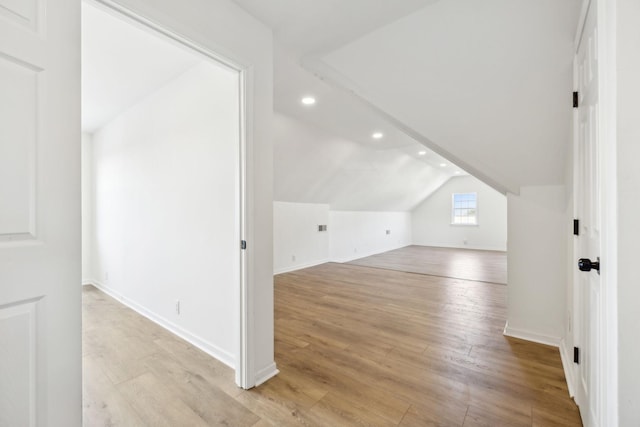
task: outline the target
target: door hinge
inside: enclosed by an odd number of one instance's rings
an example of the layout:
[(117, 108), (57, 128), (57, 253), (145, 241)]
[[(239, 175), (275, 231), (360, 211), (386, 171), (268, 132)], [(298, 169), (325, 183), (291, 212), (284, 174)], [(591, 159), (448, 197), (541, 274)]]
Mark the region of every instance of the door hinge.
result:
[(575, 364), (579, 364), (580, 362), (579, 355), (580, 357), (580, 352), (578, 347), (574, 347), (574, 360), (573, 360)]
[(242, 250), (246, 250), (247, 246), (247, 242), (245, 240), (241, 240), (241, 248)]
[(573, 222), (573, 234), (577, 236), (579, 235), (579, 219), (574, 219)]
[(576, 91), (574, 91), (573, 94), (573, 108), (578, 108), (579, 104), (579, 93)]

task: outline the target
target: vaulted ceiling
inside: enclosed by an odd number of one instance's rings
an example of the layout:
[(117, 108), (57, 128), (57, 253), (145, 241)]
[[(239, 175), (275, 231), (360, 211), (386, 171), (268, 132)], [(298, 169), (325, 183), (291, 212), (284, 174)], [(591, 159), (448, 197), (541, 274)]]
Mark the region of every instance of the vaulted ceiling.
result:
[(103, 8), (83, 2), (82, 7), (82, 130), (91, 134), (126, 109), (179, 75), (202, 61), (183, 47), (169, 42), (165, 39), (122, 18)]
[(276, 40), (288, 50), (299, 56), (307, 55), (311, 53), (328, 52), (340, 47), (374, 30), (421, 9), (438, 0), (321, 0), (236, 0), (243, 8), (273, 29)]
[[(563, 182), (567, 150), (570, 143), (573, 39), (580, 6), (580, 0), (429, 0), (417, 1), (365, 0), (316, 2), (311, 0), (236, 0), (241, 6), (271, 27), (282, 52), (275, 59), (275, 110), (356, 141), (363, 134), (361, 116), (377, 119), (394, 138), (387, 143), (399, 147), (409, 142), (422, 144), (483, 180), (501, 192), (519, 192), (521, 186), (559, 184)], [(294, 66), (301, 66), (345, 106), (314, 116), (312, 111), (301, 110), (298, 102), (305, 84)]]
[[(469, 172), (501, 192), (517, 193), (523, 185), (562, 184), (571, 128), (572, 48), (580, 0), (325, 0), (235, 0), (241, 6), (273, 29), (275, 40), (274, 73), (275, 142), (274, 192), (276, 200), (330, 204), (335, 209), (372, 210), (407, 210), (417, 205), (450, 177)], [(127, 107), (200, 61), (193, 53), (86, 4), (83, 8), (83, 129), (90, 133)], [(300, 98), (311, 94), (318, 100), (314, 106), (301, 106)], [(373, 131), (385, 134), (380, 140), (371, 138)]]
[[(274, 126), (274, 200), (292, 202), (325, 203), (337, 210), (411, 210), (452, 176), (465, 175), (465, 171), (425, 147), (379, 115), (364, 102), (346, 91), (333, 87), (302, 68), (295, 58), (280, 48), (276, 48), (274, 80), (276, 118)], [(312, 93), (317, 101), (312, 107), (300, 104), (300, 97)], [(374, 132), (383, 133), (380, 139), (371, 138)]]

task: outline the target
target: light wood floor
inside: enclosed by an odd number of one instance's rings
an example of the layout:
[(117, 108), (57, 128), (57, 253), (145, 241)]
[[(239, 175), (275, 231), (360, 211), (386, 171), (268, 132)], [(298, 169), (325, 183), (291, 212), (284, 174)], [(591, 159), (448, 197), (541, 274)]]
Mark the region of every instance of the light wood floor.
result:
[(238, 400), (243, 392), (234, 385), (234, 371), (91, 286), (85, 286), (83, 293), (83, 401), (85, 426), (245, 426), (260, 425), (260, 418)]
[(351, 261), (349, 264), (438, 276), (504, 284), (507, 284), (507, 252), (479, 250), (433, 247), (413, 245), (395, 250)]
[(344, 264), (328, 264), (275, 276), (275, 352), (280, 374), (256, 389), (244, 391), (235, 387), (231, 370), (91, 287), (84, 287), (84, 413), (86, 426), (164, 426), (226, 425), (231, 426), (285, 426), (289, 425), (330, 426), (372, 425), (377, 426), (580, 426), (578, 411), (568, 394), (559, 356), (555, 348), (503, 337), (506, 286), (422, 275)]

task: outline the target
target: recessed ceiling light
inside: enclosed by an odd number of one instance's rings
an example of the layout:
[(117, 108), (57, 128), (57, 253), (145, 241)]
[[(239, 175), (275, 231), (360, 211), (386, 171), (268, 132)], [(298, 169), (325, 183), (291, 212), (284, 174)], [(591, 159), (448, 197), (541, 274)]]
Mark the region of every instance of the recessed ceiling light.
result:
[(457, 175), (461, 173), (460, 171), (455, 171), (454, 173)]
[(426, 155), (426, 151), (422, 150), (424, 151), (420, 151), (419, 150), (418, 155), (422, 156)]
[(379, 132), (376, 132), (372, 134), (372, 137), (375, 139), (381, 139), (383, 137), (383, 133)]
[(316, 99), (314, 97), (308, 96), (307, 97), (303, 97), (301, 101), (303, 105), (313, 105), (316, 103)]
[(440, 163), (441, 168), (442, 167), (446, 167), (448, 165), (445, 163)]

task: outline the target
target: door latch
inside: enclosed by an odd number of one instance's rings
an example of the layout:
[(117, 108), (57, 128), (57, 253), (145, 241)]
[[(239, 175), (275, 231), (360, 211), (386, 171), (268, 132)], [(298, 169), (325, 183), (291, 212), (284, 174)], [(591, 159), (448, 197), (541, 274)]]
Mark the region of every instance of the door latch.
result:
[(599, 258), (598, 256), (597, 261), (591, 261), (590, 259), (586, 258), (582, 258), (578, 260), (578, 267), (580, 271), (590, 272), (593, 269), (597, 271), (599, 275), (600, 273), (600, 256)]

